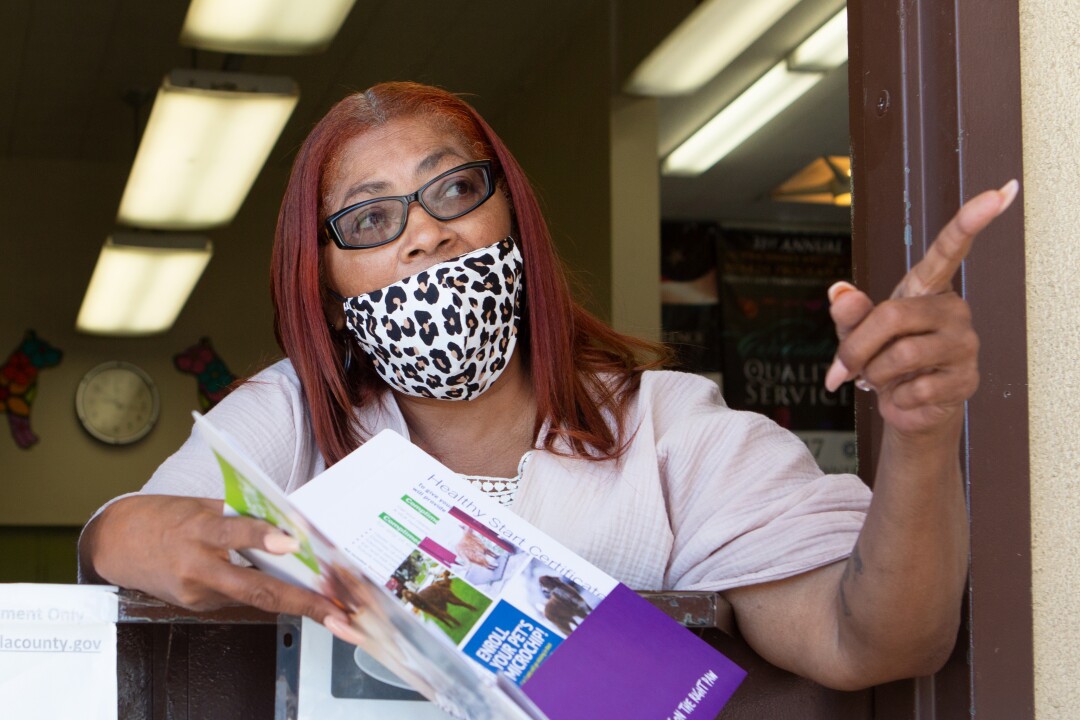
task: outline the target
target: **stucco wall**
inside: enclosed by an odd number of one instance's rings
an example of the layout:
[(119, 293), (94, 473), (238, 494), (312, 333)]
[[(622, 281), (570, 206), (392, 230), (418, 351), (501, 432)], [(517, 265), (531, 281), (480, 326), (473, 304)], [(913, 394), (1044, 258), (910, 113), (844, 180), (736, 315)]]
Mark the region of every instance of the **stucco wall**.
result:
[(1080, 241), (1077, 237), (1080, 218), (1080, 42), (1075, 29), (1080, 26), (1080, 4), (1055, 0), (1021, 0), (1027, 287), (1032, 496), (1036, 710), (1039, 720), (1080, 718), (1080, 514), (1080, 309)]

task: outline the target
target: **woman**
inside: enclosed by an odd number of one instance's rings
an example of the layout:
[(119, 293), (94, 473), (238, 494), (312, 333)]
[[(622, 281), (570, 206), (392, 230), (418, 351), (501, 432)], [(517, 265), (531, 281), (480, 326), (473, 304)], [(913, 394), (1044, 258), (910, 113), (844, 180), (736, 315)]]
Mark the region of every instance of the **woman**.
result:
[[(214, 419), (287, 490), (293, 490), (386, 426), (394, 429), (459, 473), (500, 493), (518, 513), (633, 588), (720, 589), (731, 603), (743, 635), (767, 660), (833, 687), (850, 689), (934, 671), (945, 661), (955, 639), (967, 564), (966, 514), (957, 451), (964, 402), (977, 387), (977, 342), (965, 303), (950, 291), (950, 281), (976, 233), (1009, 205), (1016, 184), (977, 196), (961, 210), (890, 300), (877, 306), (847, 283), (829, 289), (841, 347), (825, 382), (830, 391), (850, 379), (876, 391), (886, 424), (874, 500), (853, 476), (822, 476), (800, 442), (759, 415), (728, 411), (710, 383), (693, 376), (654, 370), (664, 358), (657, 347), (613, 333), (572, 301), (532, 191), (512, 155), (475, 111), (449, 92), (393, 82), (344, 99), (316, 126), (298, 155), (279, 215), (272, 270), (276, 334), (287, 359), (258, 374), (213, 410)], [(194, 436), (153, 477), (142, 493), (109, 504), (86, 528), (80, 549), (84, 573), (195, 608), (239, 601), (269, 610), (308, 615), (347, 637), (347, 618), (326, 599), (228, 561), (238, 547), (289, 553), (295, 542), (259, 521), (221, 516), (220, 474), (201, 438)]]

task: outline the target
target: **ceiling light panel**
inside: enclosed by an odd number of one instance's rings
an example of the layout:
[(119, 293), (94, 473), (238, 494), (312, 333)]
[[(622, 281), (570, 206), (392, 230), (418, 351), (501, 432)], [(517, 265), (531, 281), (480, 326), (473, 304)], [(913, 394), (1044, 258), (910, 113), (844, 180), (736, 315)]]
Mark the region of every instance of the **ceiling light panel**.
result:
[(298, 101), (298, 88), (290, 79), (203, 71), (177, 70), (170, 74), (158, 92), (120, 204), (118, 221), (131, 226), (164, 229), (203, 229), (227, 224), (234, 218)]
[(314, 53), (324, 51), (337, 33), (356, 0), (192, 0), (179, 38), (181, 45), (223, 52), (248, 54), (285, 55)]
[(789, 64), (792, 69), (811, 70), (828, 70), (838, 68), (848, 61), (848, 45), (847, 12), (846, 7), (815, 32), (795, 49), (789, 57)]
[(791, 72), (785, 60), (775, 66), (672, 152), (663, 162), (662, 171), (665, 175), (695, 176), (706, 171), (794, 102), (822, 79), (824, 73), (810, 72)]
[(130, 336), (161, 333), (171, 328), (210, 260), (212, 253), (212, 243), (207, 237), (186, 235), (145, 235), (129, 233), (109, 236), (102, 248), (76, 321), (76, 329), (89, 334)]
[(707, 83), (796, 5), (801, 0), (706, 0), (693, 11), (636, 69), (627, 83), (626, 91), (635, 94), (666, 96), (692, 93)]

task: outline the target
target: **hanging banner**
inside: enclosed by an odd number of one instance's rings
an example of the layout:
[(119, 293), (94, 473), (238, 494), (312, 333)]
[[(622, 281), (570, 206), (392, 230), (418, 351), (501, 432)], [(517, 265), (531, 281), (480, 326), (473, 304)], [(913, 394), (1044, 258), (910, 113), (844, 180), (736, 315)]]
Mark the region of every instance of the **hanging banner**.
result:
[(852, 472), (855, 468), (854, 424), (852, 386), (846, 383), (834, 394), (824, 388), (824, 377), (834, 357), (837, 342), (828, 307), (827, 288), (836, 280), (851, 279), (850, 237), (846, 235), (721, 230), (719, 254), (721, 321), (723, 329), (722, 354), (723, 394), (730, 407), (762, 413), (803, 437), (826, 472)]

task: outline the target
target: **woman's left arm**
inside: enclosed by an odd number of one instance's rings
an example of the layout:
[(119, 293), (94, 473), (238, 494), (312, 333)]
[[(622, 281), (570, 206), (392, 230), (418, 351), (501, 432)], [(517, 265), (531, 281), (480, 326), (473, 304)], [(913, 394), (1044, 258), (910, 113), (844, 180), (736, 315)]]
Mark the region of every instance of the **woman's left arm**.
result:
[(968, 565), (969, 532), (959, 453), (965, 403), (978, 386), (977, 341), (967, 304), (952, 291), (952, 280), (977, 234), (1010, 205), (1019, 188), (1014, 180), (999, 191), (986, 191), (965, 204), (900, 283), (889, 300), (875, 306), (865, 294), (842, 282), (830, 289), (831, 312), (840, 340), (837, 357), (825, 380), (830, 391), (849, 379), (875, 392), (885, 425), (872, 502), (856, 545), (847, 560), (785, 580), (726, 591), (748, 643), (769, 661), (834, 688), (856, 689), (900, 678), (930, 674), (945, 663), (955, 643)]

